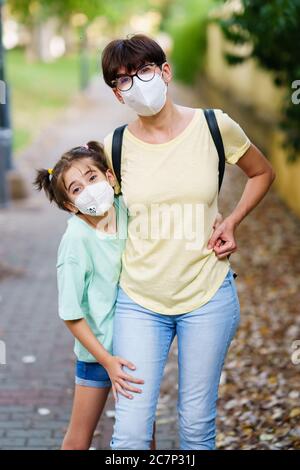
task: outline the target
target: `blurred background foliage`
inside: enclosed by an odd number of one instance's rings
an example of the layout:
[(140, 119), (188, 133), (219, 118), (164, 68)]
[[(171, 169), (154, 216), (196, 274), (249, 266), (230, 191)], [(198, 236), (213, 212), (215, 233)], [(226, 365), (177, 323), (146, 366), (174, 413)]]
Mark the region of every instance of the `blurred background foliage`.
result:
[(207, 27), (209, 20), (209, 13), (221, 0), (204, 0), (200, 2), (197, 0), (186, 0), (183, 2), (174, 0), (171, 5), (168, 12), (169, 14), (162, 24), (162, 26), (171, 36), (173, 40), (173, 45), (171, 58), (174, 68), (175, 77), (179, 80), (189, 84), (193, 84), (197, 78), (197, 74), (204, 68), (207, 43), (206, 36)]
[[(9, 0), (6, 4), (5, 22), (8, 74), (13, 94), (13, 119), (15, 127), (15, 148), (20, 149), (27, 145), (42, 125), (54, 116), (55, 112), (65, 106), (77, 90), (87, 86), (90, 75), (99, 72), (100, 53), (105, 44), (114, 37), (141, 32), (155, 36), (166, 50), (173, 67), (175, 79), (194, 86), (201, 75), (206, 73), (207, 46), (207, 32), (210, 22), (215, 21), (213, 13), (229, 4), (234, 6), (227, 15), (223, 15), (217, 20), (227, 40), (237, 45), (251, 44), (249, 55), (226, 53), (229, 64), (236, 65), (251, 58), (256, 60), (260, 67), (273, 72), (275, 83), (289, 93), (293, 81), (300, 78), (300, 53), (299, 42), (300, 20), (300, 0), (275, 0), (268, 2), (257, 0), (158, 0), (87, 0)], [(299, 124), (300, 118), (300, 106), (293, 105), (288, 97), (282, 104), (282, 124), (293, 160), (300, 152)]]
[[(111, 2), (100, 0), (10, 0), (8, 4), (7, 20), (15, 20), (15, 31), (11, 30), (11, 36), (16, 31), (21, 41), (9, 49), (7, 56), (8, 79), (13, 91), (12, 98), (14, 131), (14, 149), (20, 150), (30, 143), (44, 125), (55, 117), (57, 111), (65, 107), (79, 87), (84, 88), (88, 83), (88, 74), (94, 75), (99, 72), (99, 57), (102, 44), (101, 41), (120, 30), (136, 8), (136, 4), (130, 0), (115, 0)], [(87, 38), (87, 31), (91, 27), (91, 33)], [(99, 36), (99, 41), (94, 41), (95, 35)], [(91, 24), (96, 23), (93, 31)]]
[[(241, 0), (242, 8), (227, 18), (219, 19), (222, 30), (228, 40), (238, 45), (251, 44), (252, 46), (248, 54), (244, 55), (227, 53), (226, 58), (230, 64), (238, 64), (250, 58), (254, 58), (262, 68), (272, 71), (274, 78), (274, 82), (277, 86), (286, 88), (289, 96), (291, 94), (290, 90), (292, 82), (300, 78), (300, 0), (273, 0), (269, 2), (263, 2), (259, 0)], [(300, 106), (296, 106), (288, 95), (283, 104), (281, 125), (286, 134), (285, 144), (289, 151), (289, 160), (296, 160), (300, 152), (300, 134), (299, 130), (300, 116)]]
[(74, 55), (69, 55), (63, 58), (59, 58), (52, 62), (46, 62), (36, 61), (28, 64), (26, 57), (22, 49), (17, 49), (7, 54), (8, 80), (12, 89), (13, 120), (14, 130), (14, 147), (19, 150), (27, 146), (39, 132), (41, 128), (45, 126), (55, 118), (57, 112), (68, 104), (71, 98), (78, 89), (78, 58)]
[(13, 119), (15, 127), (14, 146), (18, 150), (26, 146), (38, 132), (40, 127), (55, 116), (55, 112), (66, 105), (79, 87), (84, 88), (88, 82), (88, 75), (97, 72), (101, 50), (107, 41), (118, 35), (123, 36), (137, 32), (143, 32), (168, 38), (166, 46), (172, 43), (169, 54), (174, 70), (175, 78), (189, 84), (194, 83), (199, 72), (203, 69), (206, 49), (206, 29), (209, 11), (217, 4), (219, 0), (131, 0), (115, 0), (111, 2), (103, 0), (18, 0), (9, 0), (6, 18), (10, 25), (10, 36), (18, 34), (19, 40), (15, 45), (10, 41), (8, 55), (8, 76), (13, 92)]

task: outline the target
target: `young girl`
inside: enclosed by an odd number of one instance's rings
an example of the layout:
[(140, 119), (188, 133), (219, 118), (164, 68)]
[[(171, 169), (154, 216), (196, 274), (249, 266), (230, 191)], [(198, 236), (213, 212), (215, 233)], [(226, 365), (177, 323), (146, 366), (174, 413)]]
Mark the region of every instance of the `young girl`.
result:
[[(129, 399), (133, 399), (133, 393), (142, 393), (141, 389), (134, 384), (143, 384), (144, 380), (138, 379), (123, 371), (123, 365), (134, 371), (135, 365), (123, 358), (112, 355), (112, 337), (113, 321), (121, 264), (121, 256), (127, 236), (127, 211), (121, 197), (114, 197), (115, 178), (108, 166), (103, 148), (98, 142), (89, 142), (86, 146), (74, 148), (62, 156), (53, 169), (39, 169), (34, 184), (38, 190), (44, 190), (50, 202), (55, 202), (58, 207), (71, 213), (66, 231), (61, 241), (58, 252), (57, 269), (59, 302), (59, 314), (76, 339), (74, 351), (77, 357), (75, 380), (75, 392), (71, 420), (62, 445), (63, 450), (79, 450), (89, 449), (95, 429), (99, 420), (111, 387), (116, 401), (121, 393)], [(156, 448), (152, 440), (152, 449)]]

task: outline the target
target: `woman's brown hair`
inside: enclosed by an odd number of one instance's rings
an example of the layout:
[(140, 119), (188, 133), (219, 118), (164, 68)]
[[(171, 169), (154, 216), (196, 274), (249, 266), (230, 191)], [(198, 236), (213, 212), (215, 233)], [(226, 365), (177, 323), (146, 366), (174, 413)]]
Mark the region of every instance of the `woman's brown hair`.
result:
[(163, 50), (157, 42), (148, 36), (141, 34), (136, 34), (130, 38), (124, 39), (117, 39), (110, 42), (105, 48), (102, 54), (102, 69), (104, 79), (107, 85), (113, 88), (112, 82), (116, 79), (119, 70), (122, 66), (125, 67), (127, 72), (130, 73), (141, 65), (154, 62), (158, 65), (160, 65), (166, 62), (166, 56)]
[(91, 140), (86, 146), (76, 147), (63, 154), (50, 173), (48, 169), (40, 169), (36, 170), (37, 174), (33, 183), (36, 189), (40, 191), (43, 189), (50, 202), (55, 202), (60, 209), (68, 211), (67, 207), (65, 206), (65, 202), (69, 201), (68, 195), (63, 180), (64, 173), (71, 167), (74, 161), (85, 158), (90, 158), (95, 166), (103, 173), (105, 174), (109, 167), (107, 159), (102, 144)]

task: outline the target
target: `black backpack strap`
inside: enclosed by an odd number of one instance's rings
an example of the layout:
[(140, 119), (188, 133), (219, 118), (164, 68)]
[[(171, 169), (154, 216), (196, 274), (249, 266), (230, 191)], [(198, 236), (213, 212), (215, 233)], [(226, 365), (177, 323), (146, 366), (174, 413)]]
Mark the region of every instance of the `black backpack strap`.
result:
[[(219, 158), (219, 191), (220, 191), (224, 175), (225, 167), (225, 155), (222, 137), (219, 128), (214, 111), (213, 109), (205, 109), (204, 112), (205, 116), (209, 129), (217, 150)], [(116, 128), (113, 135), (112, 144), (112, 163), (115, 174), (121, 188), (121, 166), (122, 144), (124, 131), (127, 125), (127, 124)]]
[(225, 167), (225, 154), (223, 142), (215, 114), (213, 109), (204, 109), (204, 113), (210, 132), (218, 153), (219, 161), (219, 192), (221, 188), (224, 175)]
[[(213, 109), (205, 109), (204, 112), (207, 123), (212, 137), (218, 153), (219, 161), (219, 166), (218, 164), (219, 172), (219, 193), (221, 188), (224, 175), (225, 167), (225, 154), (223, 142), (219, 127), (217, 121), (215, 114)], [(237, 277), (237, 273), (233, 271), (233, 277), (235, 278)], [(227, 257), (228, 259), (231, 255), (230, 253)]]
[(127, 125), (128, 124), (126, 124), (115, 129), (112, 140), (112, 163), (113, 169), (121, 189), (121, 165), (122, 147), (123, 137), (124, 131)]

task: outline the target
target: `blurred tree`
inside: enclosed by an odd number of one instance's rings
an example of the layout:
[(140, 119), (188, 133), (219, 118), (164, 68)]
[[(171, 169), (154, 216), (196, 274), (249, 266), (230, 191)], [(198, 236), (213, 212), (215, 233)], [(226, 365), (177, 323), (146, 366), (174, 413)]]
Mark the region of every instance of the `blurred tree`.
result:
[(161, 10), (163, 17), (162, 26), (172, 37), (173, 41), (172, 62), (174, 66), (175, 77), (180, 80), (187, 83), (193, 83), (204, 64), (206, 49), (206, 35), (209, 12), (220, 0), (184, 0), (161, 0)]
[(90, 19), (103, 14), (103, 10), (105, 5), (105, 0), (63, 0), (65, 1), (57, 0), (10, 0), (10, 6), (11, 12), (19, 17), (20, 21), (24, 24), (30, 24), (37, 19), (44, 20), (50, 17), (57, 16), (62, 20), (68, 20), (73, 15), (77, 13), (82, 13)]
[(141, 0), (114, 0), (112, 3), (105, 0), (22, 0), (10, 0), (10, 9), (13, 14), (17, 15), (20, 20), (23, 24), (30, 24), (34, 21), (36, 17), (42, 20), (55, 16), (63, 21), (67, 21), (75, 14), (81, 13), (85, 15), (90, 21), (99, 16), (104, 15), (111, 24), (118, 22), (120, 24), (134, 11), (148, 2)]
[(129, 17), (135, 10), (140, 9), (148, 2), (145, 0), (113, 0), (111, 3), (106, 0), (14, 0), (10, 0), (9, 4), (11, 13), (18, 18), (20, 22), (26, 25), (31, 31), (31, 35), (33, 43), (31, 45), (35, 56), (39, 58), (43, 58), (40, 50), (41, 44), (39, 30), (45, 27), (45, 23), (51, 18), (55, 18), (62, 24), (69, 24), (72, 18), (76, 15), (82, 15), (81, 19), (78, 23), (80, 38), (84, 37), (85, 29), (91, 21), (100, 16), (104, 16), (114, 32), (118, 26), (125, 24)]
[(164, 29), (165, 23), (172, 15), (173, 6), (176, 1), (177, 0), (148, 0), (148, 5), (146, 5), (149, 9), (153, 9), (159, 12), (161, 16), (161, 28)]
[(286, 134), (285, 145), (289, 150), (288, 159), (293, 161), (297, 159), (300, 154), (300, 106), (293, 103), (291, 98), (292, 92), (292, 84), (296, 79), (300, 80), (300, 49), (299, 44), (300, 32), (300, 0), (274, 0), (270, 2), (263, 2), (259, 0), (241, 0), (242, 7), (241, 11), (235, 12), (228, 18), (219, 20), (224, 36), (235, 44), (242, 45), (250, 42), (253, 47), (247, 56), (226, 53), (226, 58), (230, 64), (240, 63), (250, 58), (256, 59), (261, 66), (273, 72), (275, 85), (287, 88), (287, 98), (283, 105), (281, 126)]

